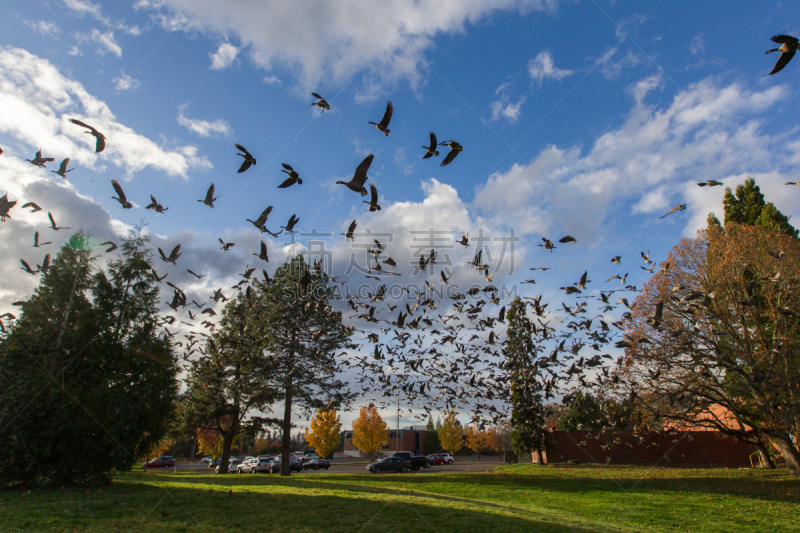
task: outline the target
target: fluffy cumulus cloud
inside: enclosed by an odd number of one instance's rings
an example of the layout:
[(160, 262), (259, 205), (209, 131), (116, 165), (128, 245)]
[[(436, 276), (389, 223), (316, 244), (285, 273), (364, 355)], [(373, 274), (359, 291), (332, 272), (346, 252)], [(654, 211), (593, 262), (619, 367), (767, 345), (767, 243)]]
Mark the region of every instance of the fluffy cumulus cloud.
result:
[(228, 0), (198, 3), (192, 0), (138, 0), (135, 7), (149, 11), (160, 24), (171, 30), (199, 30), (218, 35), (236, 35), (243, 47), (250, 46), (253, 60), (268, 71), (276, 64), (299, 68), (298, 79), (303, 87), (313, 87), (324, 77), (340, 83), (364, 69), (364, 86), (361, 96), (365, 98), (377, 97), (385, 85), (406, 79), (414, 88), (421, 82), (420, 70), (426, 66), (425, 53), (437, 34), (462, 31), (467, 23), (476, 23), (496, 10), (539, 11), (554, 11), (560, 0), (474, 0), (459, 2), (422, 2), (418, 0), (401, 0), (366, 4), (357, 0), (345, 0), (333, 3), (307, 2), (286, 3), (277, 0), (244, 2)]
[[(119, 167), (129, 176), (149, 167), (173, 176), (188, 177), (189, 170), (211, 168), (210, 161), (197, 154), (197, 148), (192, 146), (180, 146), (170, 149), (164, 148), (117, 121), (107, 104), (87, 92), (81, 84), (62, 75), (50, 62), (21, 49), (9, 47), (0, 49), (0, 131), (9, 134), (30, 147), (32, 153), (41, 146), (46, 156), (59, 158), (68, 157), (82, 166), (100, 170), (107, 164)], [(67, 118), (78, 118), (91, 124), (107, 136), (106, 150), (100, 154), (94, 154), (94, 138), (85, 134), (83, 129), (68, 122)]]
[(690, 233), (704, 225), (707, 212), (720, 210), (723, 188), (699, 188), (695, 183), (713, 178), (733, 187), (747, 175), (762, 176), (760, 184), (765, 191), (775, 189), (770, 197), (787, 214), (797, 213), (798, 209), (779, 189), (800, 163), (800, 141), (794, 133), (772, 136), (763, 132), (760, 119), (770, 112), (789, 94), (785, 85), (761, 90), (750, 90), (737, 83), (722, 86), (710, 77), (677, 94), (669, 106), (663, 109), (649, 107), (643, 101), (647, 92), (661, 85), (659, 75), (640, 80), (629, 91), (636, 101), (622, 125), (601, 135), (586, 152), (580, 146), (546, 148), (527, 164), (516, 164), (506, 171), (494, 174), (476, 194), (474, 204), (490, 219), (515, 220), (523, 233), (549, 235), (565, 229), (578, 238), (599, 235), (610, 208), (626, 207), (633, 213), (661, 215), (675, 205), (688, 203), (686, 232)]
[(26, 25), (38, 34), (43, 35), (56, 36), (60, 31), (58, 27), (55, 23), (42, 20), (37, 21), (23, 21)]
[(190, 119), (185, 116), (184, 112), (187, 106), (183, 105), (179, 107), (179, 115), (177, 121), (180, 125), (201, 136), (201, 137), (220, 136), (229, 136), (232, 132), (230, 125), (223, 119), (219, 119), (212, 121), (197, 119)]
[(545, 79), (554, 79), (559, 81), (573, 74), (573, 70), (561, 69), (555, 66), (551, 53), (544, 51), (539, 53), (536, 57), (530, 60), (528, 64), (528, 73), (532, 81), (536, 82), (541, 85)]
[(491, 103), (491, 107), (492, 113), (491, 120), (496, 121), (502, 118), (512, 123), (516, 122), (520, 118), (522, 105), (525, 103), (526, 99), (524, 96), (519, 97), (515, 103), (512, 103), (510, 97), (507, 93), (510, 83), (507, 83), (500, 86), (494, 93), (499, 98)]
[(229, 43), (225, 42), (220, 44), (216, 52), (209, 54), (211, 60), (211, 64), (210, 68), (215, 70), (224, 69), (230, 66), (235, 59), (239, 51), (239, 49)]

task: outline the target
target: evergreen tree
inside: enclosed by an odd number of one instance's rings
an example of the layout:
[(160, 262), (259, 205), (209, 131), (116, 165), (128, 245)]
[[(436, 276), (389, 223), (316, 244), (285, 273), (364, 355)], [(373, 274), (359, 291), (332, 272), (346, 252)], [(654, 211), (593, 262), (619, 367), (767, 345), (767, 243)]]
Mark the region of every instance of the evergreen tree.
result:
[(441, 447), (438, 435), (438, 429), (442, 426), (438, 419), (435, 423), (431, 414), (426, 426), (427, 432), (427, 439), (425, 447), (427, 454), (439, 453)]
[(276, 393), (284, 408), (282, 427), (283, 435), (281, 475), (289, 475), (289, 458), (293, 408), (309, 414), (314, 410), (337, 406), (353, 397), (346, 384), (337, 378), (342, 369), (336, 353), (348, 339), (349, 334), (342, 325), (341, 313), (333, 311), (328, 302), (334, 297), (333, 288), (329, 285), (327, 276), (317, 267), (310, 269), (300, 254), (277, 269), (270, 284), (257, 282), (252, 304), (244, 310), (248, 330), (263, 338), (264, 372), (262, 377)]
[(539, 349), (532, 336), (533, 326), (527, 315), (527, 305), (518, 296), (511, 304), (506, 315), (508, 321), (507, 341), (504, 347), (504, 354), (507, 358), (506, 369), (511, 386), (510, 390), (512, 437), (516, 449), (537, 452), (539, 462), (543, 464), (543, 452), (547, 442), (546, 413), (544, 402), (543, 379), (536, 361)]
[[(789, 222), (789, 218), (779, 211), (772, 202), (766, 203), (764, 197), (754, 179), (749, 178), (742, 184), (736, 187), (735, 194), (727, 187), (723, 201), (725, 217), (725, 226), (731, 222), (753, 226), (757, 225), (765, 227), (774, 231), (779, 231), (796, 238), (798, 237), (798, 231)], [(717, 218), (710, 215), (709, 221), (714, 224), (710, 217)], [(719, 225), (717, 220), (715, 225)]]
[(123, 245), (122, 257), (108, 264), (108, 277), (101, 273), (94, 275), (89, 236), (79, 231), (60, 250), (29, 300), (23, 304), (21, 316), (6, 338), (0, 342), (0, 420), (4, 428), (6, 459), (0, 463), (0, 478), (4, 484), (30, 486), (58, 486), (104, 482), (116, 470), (129, 469), (137, 456), (158, 443), (166, 433), (165, 420), (171, 413), (176, 386), (174, 361), (168, 343), (158, 338), (155, 323), (157, 292), (149, 281), (129, 270), (130, 265), (148, 258), (140, 254), (144, 241), (134, 236)]
[(271, 369), (266, 366), (267, 362), (263, 356), (263, 337), (249, 330), (245, 325), (245, 310), (253, 304), (240, 295), (225, 306), (217, 330), (206, 343), (207, 355), (194, 362), (188, 381), (188, 389), (182, 408), (183, 426), (191, 430), (216, 433), (221, 437), (219, 472), (227, 474), (229, 458), (235, 442), (245, 434), (254, 435), (270, 424), (278, 424), (278, 419), (265, 417), (259, 414), (269, 412), (277, 394), (267, 376), (271, 376)]

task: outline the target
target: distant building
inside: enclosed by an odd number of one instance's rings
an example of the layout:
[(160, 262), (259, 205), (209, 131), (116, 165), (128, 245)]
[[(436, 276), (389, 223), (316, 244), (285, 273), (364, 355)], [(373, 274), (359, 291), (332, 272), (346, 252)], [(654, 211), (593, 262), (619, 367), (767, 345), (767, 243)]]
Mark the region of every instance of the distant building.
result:
[[(428, 436), (428, 432), (425, 425), (415, 425), (411, 426), (407, 426), (399, 430), (399, 436), (397, 430), (389, 430), (389, 437), (388, 441), (380, 450), (375, 453), (379, 456), (388, 456), (398, 451), (409, 452), (415, 455), (422, 455), (426, 453), (425, 447), (427, 443)], [(344, 435), (344, 453), (349, 456), (357, 457), (362, 455), (360, 451), (356, 448), (352, 440), (353, 430), (345, 430)]]

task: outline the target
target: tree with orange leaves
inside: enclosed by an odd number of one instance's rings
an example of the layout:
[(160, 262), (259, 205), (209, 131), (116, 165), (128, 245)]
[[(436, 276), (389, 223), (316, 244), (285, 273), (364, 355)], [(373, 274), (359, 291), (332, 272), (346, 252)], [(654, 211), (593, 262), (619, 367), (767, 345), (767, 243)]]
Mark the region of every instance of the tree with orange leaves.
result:
[(371, 402), (369, 405), (361, 408), (359, 416), (353, 422), (353, 443), (360, 452), (370, 455), (372, 461), (374, 458), (374, 452), (379, 450), (388, 443), (389, 430), (387, 425), (380, 415), (375, 405)]
[(310, 428), (305, 430), (305, 436), (309, 444), (315, 448), (320, 457), (326, 457), (335, 450), (340, 441), (341, 423), (335, 408), (328, 409), (320, 409), (315, 417), (313, 417), (310, 423)]
[(711, 224), (694, 239), (685, 239), (673, 249), (660, 270), (644, 287), (634, 306), (633, 315), (623, 345), (626, 352), (622, 375), (638, 405), (656, 421), (707, 426), (758, 446), (764, 457), (766, 439), (781, 451), (792, 474), (800, 478), (800, 454), (792, 444), (790, 434), (798, 435), (800, 416), (800, 297), (800, 242), (787, 231), (776, 231), (765, 225), (747, 225), (726, 221), (726, 225)]
[(478, 455), (479, 461), (481, 453), (487, 446), (487, 432), (478, 428), (472, 424), (467, 430), (466, 441), (467, 447)]

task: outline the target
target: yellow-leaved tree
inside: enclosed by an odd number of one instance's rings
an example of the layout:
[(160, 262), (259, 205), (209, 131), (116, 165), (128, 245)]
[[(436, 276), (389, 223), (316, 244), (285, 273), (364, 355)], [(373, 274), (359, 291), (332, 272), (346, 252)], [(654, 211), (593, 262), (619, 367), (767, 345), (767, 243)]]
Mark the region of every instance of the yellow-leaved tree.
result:
[(463, 442), (463, 433), (461, 425), (457, 418), (454, 410), (450, 410), (442, 421), (442, 425), (438, 432), (441, 448), (449, 452), (454, 455), (462, 448)]
[(374, 452), (380, 449), (388, 443), (388, 437), (389, 433), (388, 426), (382, 418), (374, 404), (370, 402), (369, 406), (362, 407), (358, 418), (353, 421), (353, 443), (359, 451), (365, 454), (370, 454), (371, 460), (374, 459)]
[(338, 445), (340, 441), (341, 424), (336, 409), (332, 408), (327, 410), (320, 409), (315, 417), (313, 417), (310, 423), (310, 428), (305, 430), (305, 437), (309, 444), (315, 448), (320, 457), (326, 457), (332, 453)]
[(467, 438), (466, 443), (468, 448), (473, 451), (478, 455), (478, 459), (480, 460), (481, 451), (487, 447), (487, 435), (485, 431), (479, 429), (475, 426), (469, 426), (467, 432)]

